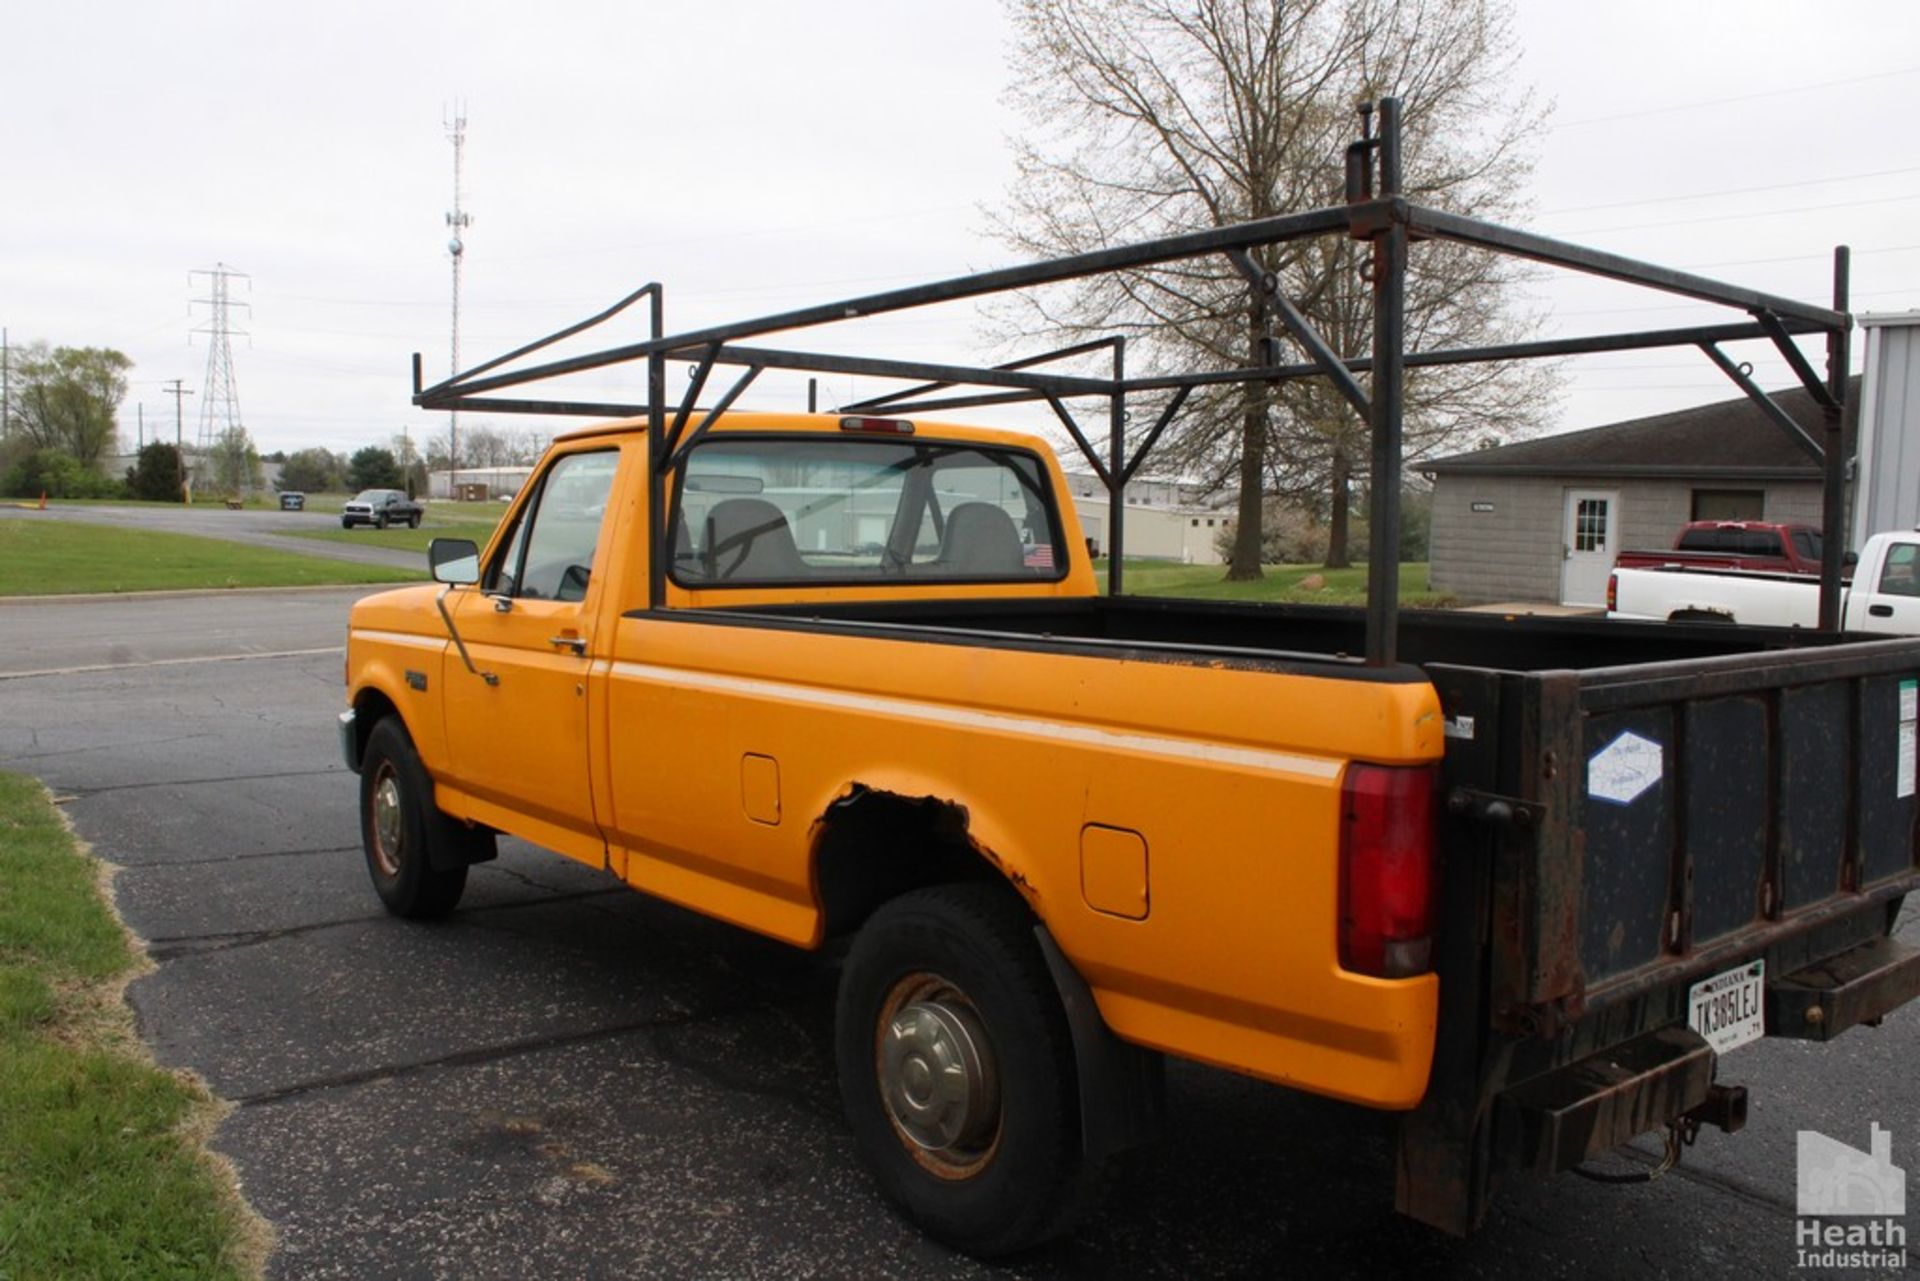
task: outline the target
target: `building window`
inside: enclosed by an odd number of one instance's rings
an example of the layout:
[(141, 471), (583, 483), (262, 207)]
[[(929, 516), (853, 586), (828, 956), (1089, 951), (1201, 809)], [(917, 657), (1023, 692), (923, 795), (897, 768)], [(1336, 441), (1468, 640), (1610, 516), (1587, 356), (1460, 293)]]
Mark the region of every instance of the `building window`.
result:
[(1602, 550), (1607, 540), (1608, 499), (1579, 499), (1576, 507), (1574, 549), (1578, 552), (1594, 552)]
[(1764, 490), (1713, 489), (1696, 489), (1691, 491), (1691, 520), (1761, 520), (1764, 515)]

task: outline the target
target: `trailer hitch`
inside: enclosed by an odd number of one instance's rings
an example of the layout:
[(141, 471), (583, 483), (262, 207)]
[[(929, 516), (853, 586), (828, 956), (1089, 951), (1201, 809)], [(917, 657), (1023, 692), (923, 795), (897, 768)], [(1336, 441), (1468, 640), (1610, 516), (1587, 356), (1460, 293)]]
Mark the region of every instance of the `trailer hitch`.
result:
[(1645, 1183), (1656, 1180), (1680, 1164), (1684, 1148), (1693, 1146), (1703, 1124), (1711, 1124), (1729, 1134), (1737, 1133), (1744, 1128), (1747, 1116), (1747, 1091), (1745, 1087), (1715, 1084), (1710, 1087), (1705, 1101), (1669, 1122), (1666, 1127), (1665, 1148), (1661, 1161), (1650, 1169), (1618, 1174), (1587, 1169), (1577, 1165), (1571, 1168), (1571, 1173), (1595, 1182), (1618, 1185)]

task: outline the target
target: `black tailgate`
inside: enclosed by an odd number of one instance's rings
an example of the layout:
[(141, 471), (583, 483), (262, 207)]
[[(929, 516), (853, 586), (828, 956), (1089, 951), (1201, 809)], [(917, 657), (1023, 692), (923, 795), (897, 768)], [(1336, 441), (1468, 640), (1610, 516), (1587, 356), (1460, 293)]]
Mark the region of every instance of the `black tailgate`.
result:
[[(1578, 1018), (1588, 1008), (1720, 968), (1841, 917), (1866, 913), (1920, 885), (1915, 859), (1915, 744), (1920, 642), (1887, 641), (1571, 672), (1499, 673), (1430, 668), (1450, 718), (1450, 786), (1512, 797), (1535, 822), (1515, 840), (1499, 840), (1492, 904), (1495, 1015), (1507, 1027)], [(1464, 716), (1498, 738), (1498, 749), (1464, 739)]]

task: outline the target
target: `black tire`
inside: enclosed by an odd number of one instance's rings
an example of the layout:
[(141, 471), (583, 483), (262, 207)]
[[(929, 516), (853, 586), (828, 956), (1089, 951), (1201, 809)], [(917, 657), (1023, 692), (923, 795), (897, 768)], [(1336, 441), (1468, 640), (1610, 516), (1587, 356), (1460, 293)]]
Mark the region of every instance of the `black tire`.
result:
[(340, 523), (342, 528), (350, 531), (354, 526), (354, 522), (343, 517)]
[(487, 837), (450, 818), (433, 806), (431, 781), (398, 717), (388, 716), (377, 723), (369, 736), (361, 767), (361, 823), (366, 861), (374, 888), (388, 911), (406, 919), (445, 917), (458, 904), (467, 880), (467, 866), (437, 871), (432, 865), (435, 844)]
[(408, 519), (408, 525), (410, 529), (418, 529), (422, 520), (421, 514), (415, 513)]
[[(885, 1194), (926, 1232), (954, 1248), (982, 1257), (1004, 1256), (1066, 1233), (1100, 1184), (1080, 1152), (1078, 1091), (1070, 1035), (1056, 989), (1033, 933), (1034, 920), (1010, 889), (993, 883), (942, 885), (904, 895), (881, 907), (858, 934), (841, 974), (836, 1015), (836, 1051), (843, 1104), (858, 1147)], [(960, 1064), (958, 1099), (939, 1100), (935, 1080), (954, 1080), (954, 1064)]]
[(384, 512), (375, 517), (374, 522), (376, 529), (383, 530), (387, 528), (389, 523), (388, 517)]

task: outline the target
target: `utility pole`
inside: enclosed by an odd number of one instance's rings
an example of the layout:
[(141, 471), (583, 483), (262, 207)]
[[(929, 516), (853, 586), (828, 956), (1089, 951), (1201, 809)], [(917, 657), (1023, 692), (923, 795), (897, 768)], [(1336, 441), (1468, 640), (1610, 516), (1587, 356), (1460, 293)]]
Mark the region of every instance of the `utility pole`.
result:
[(183, 397), (194, 393), (193, 389), (184, 389), (182, 385), (183, 379), (176, 378), (169, 381), (171, 385), (167, 387), (166, 394), (172, 395), (176, 401), (176, 454), (181, 469), (182, 483), (182, 503), (190, 502), (190, 490), (187, 480), (182, 435), (182, 411)]
[(144, 450), (144, 403), (136, 403), (137, 421), (137, 454)]
[(12, 435), (12, 423), (10, 405), (10, 347), (8, 339), (8, 331), (4, 328), (0, 328), (0, 439), (6, 439)]
[[(446, 222), (451, 231), (448, 247), (452, 269), (451, 317), (451, 375), (460, 373), (460, 290), (464, 248), (463, 233), (473, 220), (464, 210), (462, 202), (462, 160), (466, 127), (464, 103), (455, 108), (451, 119), (445, 122), (454, 155), (453, 207), (446, 217)], [(457, 410), (449, 410), (449, 499), (457, 499), (458, 446)]]

